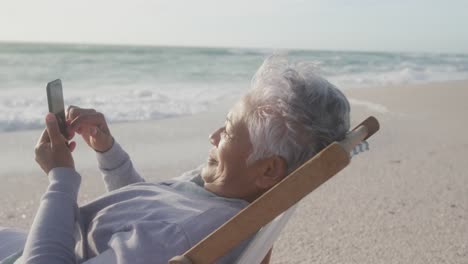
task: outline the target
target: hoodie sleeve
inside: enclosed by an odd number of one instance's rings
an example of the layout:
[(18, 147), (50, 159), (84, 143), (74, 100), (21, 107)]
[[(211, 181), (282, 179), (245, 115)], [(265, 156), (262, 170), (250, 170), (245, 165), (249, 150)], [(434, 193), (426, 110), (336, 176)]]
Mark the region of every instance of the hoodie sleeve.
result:
[(76, 241), (74, 235), (75, 222), (77, 215), (77, 198), (81, 177), (74, 169), (70, 168), (59, 167), (51, 170), (48, 175), (50, 183), (46, 192), (41, 199), (39, 207), (28, 235), (23, 253), (23, 257), (24, 263), (32, 264), (41, 263), (55, 264), (56, 263), (75, 263), (76, 259), (74, 250)]
[(111, 191), (131, 184), (145, 181), (139, 174), (135, 169), (131, 160), (129, 156), (116, 141), (114, 143), (110, 150), (103, 153), (96, 152), (98, 163), (99, 168), (103, 177), (107, 191)]

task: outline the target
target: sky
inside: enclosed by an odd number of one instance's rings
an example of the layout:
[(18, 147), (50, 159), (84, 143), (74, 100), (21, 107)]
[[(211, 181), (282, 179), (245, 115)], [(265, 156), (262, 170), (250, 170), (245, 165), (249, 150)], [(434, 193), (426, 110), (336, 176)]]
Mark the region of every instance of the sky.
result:
[(237, 0), (230, 1), (218, 0), (82, 0), (78, 1), (60, 0), (0, 0), (0, 41), (87, 43), (227, 47), (246, 47), (327, 50), (389, 51), (451, 53), (468, 53), (468, 0), (394, 0), (390, 1), (374, 0)]

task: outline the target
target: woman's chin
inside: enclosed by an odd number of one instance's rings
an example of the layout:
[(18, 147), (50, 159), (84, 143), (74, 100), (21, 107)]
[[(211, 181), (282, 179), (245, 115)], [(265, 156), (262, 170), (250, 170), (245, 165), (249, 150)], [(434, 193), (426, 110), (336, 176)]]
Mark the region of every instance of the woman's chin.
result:
[(201, 174), (201, 176), (203, 180), (205, 183), (209, 183), (213, 182), (216, 178), (216, 166), (212, 164), (208, 164), (202, 169)]

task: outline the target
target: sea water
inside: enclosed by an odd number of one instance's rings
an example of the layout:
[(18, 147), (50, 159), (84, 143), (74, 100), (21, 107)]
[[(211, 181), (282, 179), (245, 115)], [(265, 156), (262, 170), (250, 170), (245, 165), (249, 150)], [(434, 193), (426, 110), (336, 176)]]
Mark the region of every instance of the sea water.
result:
[(193, 114), (208, 110), (216, 104), (228, 98), (237, 98), (248, 89), (251, 77), (266, 57), (273, 53), (287, 54), (291, 61), (300, 60), (311, 61), (318, 65), (320, 73), (331, 82), (343, 89), (358, 87), (376, 87), (389, 85), (450, 80), (468, 79), (468, 55), (455, 54), (397, 53), (335, 51), (297, 50), (242, 49), (234, 48), (205, 48), (138, 46), (12, 43), (0, 43), (0, 132), (39, 128), (43, 127), (43, 119), (47, 110), (47, 104), (45, 88), (48, 82), (58, 78), (62, 80), (66, 105), (74, 105), (94, 108), (104, 113), (110, 122), (120, 122), (159, 119)]

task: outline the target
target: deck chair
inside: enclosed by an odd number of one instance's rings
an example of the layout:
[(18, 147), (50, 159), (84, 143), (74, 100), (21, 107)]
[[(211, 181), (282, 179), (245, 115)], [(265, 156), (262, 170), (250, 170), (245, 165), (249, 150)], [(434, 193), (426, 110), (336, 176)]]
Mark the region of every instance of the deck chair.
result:
[[(379, 130), (379, 124), (376, 118), (369, 117), (357, 126), (341, 141), (332, 143), (286, 177), (283, 180), (246, 207), (228, 221), (186, 252), (181, 256), (176, 256), (170, 260), (168, 264), (202, 264), (213, 263), (219, 258), (240, 243), (262, 229), (255, 237), (236, 263), (241, 264), (259, 264), (269, 252), (275, 240), (293, 213), (299, 201), (304, 197), (347, 166), (350, 162), (353, 149), (362, 142)], [(265, 236), (260, 238), (257, 236)]]

